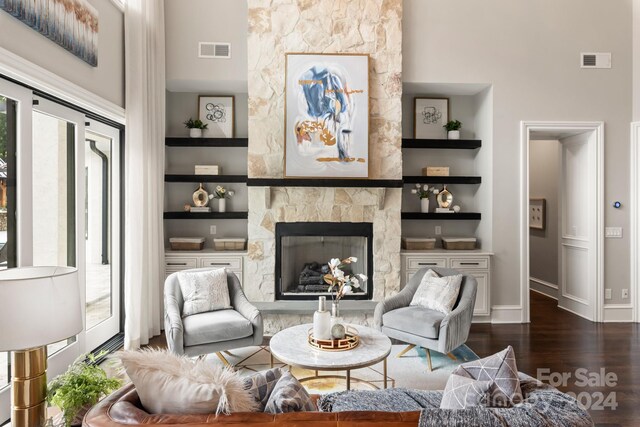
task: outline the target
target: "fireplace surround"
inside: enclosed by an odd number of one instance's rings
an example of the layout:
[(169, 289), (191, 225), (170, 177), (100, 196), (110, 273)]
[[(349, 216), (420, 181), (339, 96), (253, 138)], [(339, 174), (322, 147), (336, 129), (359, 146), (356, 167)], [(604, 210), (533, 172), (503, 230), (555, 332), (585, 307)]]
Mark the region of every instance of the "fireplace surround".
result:
[(280, 222), (275, 225), (276, 242), (275, 269), (275, 295), (277, 300), (305, 300), (316, 299), (322, 295), (329, 296), (328, 286), (323, 279), (323, 275), (329, 272), (327, 264), (332, 257), (342, 259), (353, 256), (358, 258), (357, 262), (346, 266), (343, 270), (348, 274), (366, 274), (367, 281), (361, 281), (360, 288), (354, 288), (354, 292), (345, 296), (344, 299), (371, 300), (373, 295), (373, 223), (329, 222)]

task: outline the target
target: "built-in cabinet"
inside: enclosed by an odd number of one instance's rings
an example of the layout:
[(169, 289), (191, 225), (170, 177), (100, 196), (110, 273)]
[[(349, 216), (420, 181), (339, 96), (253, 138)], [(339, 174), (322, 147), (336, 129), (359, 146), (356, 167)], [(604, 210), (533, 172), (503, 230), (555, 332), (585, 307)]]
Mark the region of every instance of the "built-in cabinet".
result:
[(217, 251), (208, 249), (201, 251), (175, 251), (167, 250), (165, 253), (165, 273), (167, 277), (171, 274), (183, 270), (195, 268), (225, 268), (237, 275), (241, 283), (243, 282), (243, 274), (244, 258), (246, 255), (246, 251)]
[(433, 267), (452, 268), (475, 277), (478, 283), (478, 287), (474, 311), (474, 315), (479, 316), (486, 316), (490, 315), (490, 293), (491, 259), (492, 254), (483, 250), (463, 251), (429, 250), (431, 251), (403, 251), (401, 254), (401, 286), (404, 287), (409, 280), (419, 269)]

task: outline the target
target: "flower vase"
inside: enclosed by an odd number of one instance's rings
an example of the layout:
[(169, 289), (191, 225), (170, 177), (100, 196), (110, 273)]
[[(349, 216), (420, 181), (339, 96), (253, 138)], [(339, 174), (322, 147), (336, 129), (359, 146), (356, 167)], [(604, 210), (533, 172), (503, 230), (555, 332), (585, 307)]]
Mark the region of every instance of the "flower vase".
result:
[(428, 213), (429, 211), (429, 199), (427, 198), (422, 198), (420, 199), (421, 205), (421, 212), (424, 213)]
[(331, 311), (331, 327), (332, 327), (336, 324), (340, 324), (341, 322), (340, 314), (339, 309), (339, 300), (337, 300), (332, 302)]
[(219, 198), (218, 201), (219, 212), (221, 213), (226, 212), (226, 199), (224, 198)]

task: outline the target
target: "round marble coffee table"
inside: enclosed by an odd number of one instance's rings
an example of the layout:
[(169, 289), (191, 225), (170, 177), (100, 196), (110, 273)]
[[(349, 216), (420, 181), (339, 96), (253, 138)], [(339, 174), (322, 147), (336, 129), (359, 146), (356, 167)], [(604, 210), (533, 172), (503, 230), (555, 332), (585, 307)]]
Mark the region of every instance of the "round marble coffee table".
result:
[[(360, 338), (360, 343), (356, 348), (345, 351), (323, 351), (310, 346), (308, 342), (308, 331), (314, 326), (310, 324), (304, 324), (291, 327), (278, 332), (271, 338), (269, 346), (273, 356), (284, 363), (293, 366), (316, 371), (316, 376), (301, 379), (302, 382), (320, 378), (336, 378), (336, 376), (318, 376), (318, 371), (346, 371), (346, 387), (348, 391), (351, 387), (351, 371), (357, 369), (368, 367), (383, 361), (383, 380), (384, 388), (387, 388), (387, 358), (391, 350), (391, 342), (389, 338), (380, 332), (369, 327), (357, 325), (349, 325), (350, 328), (356, 329)], [(355, 380), (365, 382), (374, 387), (379, 388), (369, 382), (353, 378)]]

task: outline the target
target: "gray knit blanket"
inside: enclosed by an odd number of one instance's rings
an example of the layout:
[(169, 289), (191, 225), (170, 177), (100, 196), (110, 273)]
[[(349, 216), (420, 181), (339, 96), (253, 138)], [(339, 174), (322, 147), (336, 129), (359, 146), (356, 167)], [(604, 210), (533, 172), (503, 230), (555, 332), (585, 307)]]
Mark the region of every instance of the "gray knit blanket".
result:
[(479, 407), (460, 410), (439, 409), (443, 392), (402, 389), (395, 389), (364, 391), (347, 391), (332, 393), (322, 396), (318, 402), (319, 411), (326, 412), (361, 411), (381, 411), (390, 412), (421, 411), (419, 427), (452, 427), (457, 426), (478, 427), (585, 427), (594, 425), (587, 411), (581, 408), (575, 400), (567, 395), (524, 374), (520, 374), (521, 385), (524, 401), (511, 408), (497, 408)]

